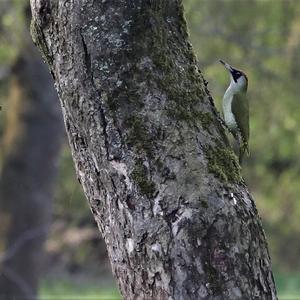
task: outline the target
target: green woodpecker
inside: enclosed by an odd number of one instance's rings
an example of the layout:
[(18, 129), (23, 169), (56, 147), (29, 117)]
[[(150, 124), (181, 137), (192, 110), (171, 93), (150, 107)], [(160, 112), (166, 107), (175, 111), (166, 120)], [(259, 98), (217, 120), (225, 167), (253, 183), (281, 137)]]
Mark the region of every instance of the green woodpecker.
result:
[(241, 164), (245, 151), (246, 151), (249, 156), (249, 148), (248, 144), (249, 138), (249, 104), (246, 95), (248, 84), (248, 79), (245, 73), (232, 67), (232, 66), (225, 62), (221, 60), (220, 61), (229, 72), (231, 81), (229, 86), (226, 91), (223, 98), (223, 111), (224, 119), (225, 123), (239, 144), (239, 161)]

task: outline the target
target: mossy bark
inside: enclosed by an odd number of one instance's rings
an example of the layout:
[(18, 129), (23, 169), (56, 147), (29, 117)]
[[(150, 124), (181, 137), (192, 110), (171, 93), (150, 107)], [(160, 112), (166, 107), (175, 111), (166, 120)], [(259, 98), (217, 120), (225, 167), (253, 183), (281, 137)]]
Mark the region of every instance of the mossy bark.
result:
[(54, 78), (63, 109), (65, 123), (78, 175), (101, 233), (105, 239), (112, 267), (124, 299), (277, 299), (266, 242), (254, 202), (242, 181), (236, 157), (228, 147), (223, 129), (189, 43), (181, 1), (172, 0), (156, 1), (137, 0), (99, 1), (55, 1), (35, 0), (31, 2), (33, 13), (34, 39), (44, 53)]

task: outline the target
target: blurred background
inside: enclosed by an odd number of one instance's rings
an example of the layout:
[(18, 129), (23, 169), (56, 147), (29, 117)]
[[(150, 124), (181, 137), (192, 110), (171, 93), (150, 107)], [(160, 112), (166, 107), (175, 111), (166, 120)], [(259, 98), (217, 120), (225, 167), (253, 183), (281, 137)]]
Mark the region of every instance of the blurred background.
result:
[[(47, 67), (42, 62), (29, 36), (29, 24), (30, 14), (27, 0), (0, 0), (0, 104), (2, 108), (0, 115), (0, 292), (8, 294), (12, 291), (18, 295), (32, 297), (37, 293), (42, 297), (51, 296), (58, 300), (59, 296), (74, 295), (70, 299), (98, 296), (94, 299), (118, 299), (118, 293), (112, 277), (106, 251), (77, 180), (65, 134), (59, 105)], [(249, 96), (251, 111), (251, 135), (250, 144), (251, 156), (245, 162), (243, 174), (251, 192), (255, 198), (267, 237), (280, 299), (300, 299), (300, 184), (300, 50), (300, 0), (183, 0), (192, 43), (202, 71), (208, 83), (216, 105), (220, 111), (222, 96), (229, 82), (229, 75), (218, 62), (219, 57), (245, 71), (249, 78)]]

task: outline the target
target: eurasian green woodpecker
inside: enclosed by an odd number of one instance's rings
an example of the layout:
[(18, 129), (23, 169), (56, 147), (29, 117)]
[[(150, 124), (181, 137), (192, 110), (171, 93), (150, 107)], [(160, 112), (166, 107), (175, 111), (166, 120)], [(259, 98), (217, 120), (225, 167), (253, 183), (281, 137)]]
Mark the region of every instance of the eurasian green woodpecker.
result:
[(229, 86), (226, 91), (223, 98), (223, 111), (224, 119), (225, 123), (237, 141), (239, 145), (239, 161), (241, 164), (245, 151), (246, 151), (249, 156), (249, 148), (248, 144), (249, 140), (249, 105), (248, 100), (246, 96), (248, 84), (248, 79), (245, 73), (232, 67), (232, 66), (225, 62), (221, 60), (220, 61), (229, 72), (231, 81)]

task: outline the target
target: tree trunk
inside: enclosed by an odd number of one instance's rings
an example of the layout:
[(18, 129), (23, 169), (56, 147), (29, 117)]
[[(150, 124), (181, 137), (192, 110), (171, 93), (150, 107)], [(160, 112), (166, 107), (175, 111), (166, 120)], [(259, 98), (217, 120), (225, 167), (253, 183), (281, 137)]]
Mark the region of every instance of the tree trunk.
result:
[(253, 201), (241, 177), (237, 160), (229, 146), (204, 80), (196, 65), (196, 60), (188, 39), (181, 1), (170, 0), (64, 1), (31, 0), (33, 14), (32, 34), (51, 70), (61, 102), (67, 131), (78, 176), (100, 230), (105, 240), (112, 267), (124, 299), (277, 299), (266, 242), (259, 217)]
[(63, 134), (63, 124), (56, 92), (53, 86), (53, 81), (46, 66), (43, 62), (27, 31), (24, 33), (21, 53), (14, 67), (10, 89), (8, 119), (4, 139), (4, 157), (0, 183), (0, 203), (1, 241), (6, 240), (0, 262), (0, 299), (34, 299), (37, 295), (38, 283), (43, 271), (44, 253), (43, 249), (51, 218), (51, 207), (55, 175), (57, 170), (60, 146)]

